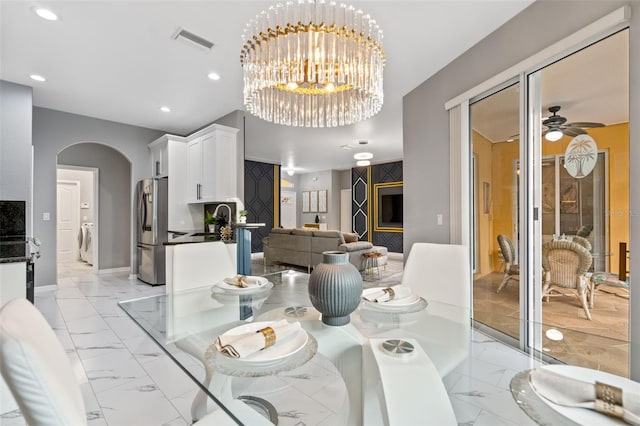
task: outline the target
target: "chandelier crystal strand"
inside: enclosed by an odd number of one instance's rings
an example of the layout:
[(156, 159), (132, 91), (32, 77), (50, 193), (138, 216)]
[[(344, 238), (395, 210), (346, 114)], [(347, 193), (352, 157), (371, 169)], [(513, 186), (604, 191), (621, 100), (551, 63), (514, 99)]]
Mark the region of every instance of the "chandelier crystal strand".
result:
[(337, 5), (335, 1), (317, 0), (291, 0), (270, 7), (248, 22), (242, 37), (243, 45), (241, 54), (244, 82), (244, 102), (247, 111), (265, 120), (284, 125), (311, 127), (333, 127), (352, 124), (369, 118), (379, 112), (383, 103), (383, 73), (385, 57), (382, 47), (382, 33), (375, 20), (361, 10), (343, 4)]

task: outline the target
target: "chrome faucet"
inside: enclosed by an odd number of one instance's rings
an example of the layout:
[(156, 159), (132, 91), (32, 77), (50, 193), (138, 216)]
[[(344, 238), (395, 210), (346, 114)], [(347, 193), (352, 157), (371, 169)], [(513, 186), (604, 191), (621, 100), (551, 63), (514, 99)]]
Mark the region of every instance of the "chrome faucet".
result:
[(226, 207), (228, 211), (229, 217), (228, 225), (231, 225), (232, 221), (232, 212), (230, 206), (226, 204), (222, 203), (215, 208), (215, 209), (212, 216), (217, 217), (218, 212), (221, 207)]

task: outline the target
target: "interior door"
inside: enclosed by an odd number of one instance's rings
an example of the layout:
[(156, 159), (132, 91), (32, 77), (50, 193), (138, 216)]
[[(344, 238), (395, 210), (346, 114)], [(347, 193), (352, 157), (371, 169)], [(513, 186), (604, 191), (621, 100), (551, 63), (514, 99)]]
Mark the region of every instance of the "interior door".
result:
[(79, 182), (57, 182), (57, 257), (59, 261), (73, 261), (79, 259), (78, 233), (79, 231)]

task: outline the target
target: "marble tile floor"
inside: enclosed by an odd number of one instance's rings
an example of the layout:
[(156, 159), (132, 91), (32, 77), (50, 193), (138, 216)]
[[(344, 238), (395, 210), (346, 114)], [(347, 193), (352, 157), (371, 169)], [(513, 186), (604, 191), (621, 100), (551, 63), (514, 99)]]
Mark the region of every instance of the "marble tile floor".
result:
[[(57, 289), (37, 292), (36, 305), (50, 323), (72, 362), (82, 389), (89, 425), (129, 426), (134, 425), (187, 425), (191, 423), (189, 407), (197, 391), (196, 385), (123, 313), (116, 301), (148, 296), (165, 292), (165, 286), (152, 287), (136, 280), (128, 280), (126, 272), (98, 274), (86, 273), (75, 277), (59, 278)], [(444, 378), (459, 425), (522, 425), (535, 424), (515, 404), (509, 390), (510, 379), (518, 371), (537, 367), (537, 361), (531, 360), (515, 350), (474, 331), (473, 356)], [(387, 283), (399, 282), (401, 276), (402, 260), (390, 261), (382, 278)], [(0, 426), (25, 425), (24, 420), (18, 409), (0, 415)], [(261, 259), (256, 259), (254, 271), (261, 265)], [(367, 286), (377, 285), (375, 282), (367, 282)]]

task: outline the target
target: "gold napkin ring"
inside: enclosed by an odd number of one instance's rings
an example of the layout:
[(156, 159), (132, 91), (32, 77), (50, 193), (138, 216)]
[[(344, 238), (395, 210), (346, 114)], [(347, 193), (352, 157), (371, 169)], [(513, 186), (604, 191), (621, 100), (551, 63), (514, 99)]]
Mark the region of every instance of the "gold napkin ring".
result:
[(624, 416), (622, 389), (614, 386), (609, 385), (596, 381), (595, 386), (596, 395), (595, 410), (606, 415), (622, 419)]
[(275, 332), (272, 327), (266, 327), (262, 329), (256, 331), (262, 333), (265, 339), (265, 344), (264, 348), (267, 348), (274, 345), (276, 342), (276, 336)]
[(391, 288), (387, 288), (382, 291), (386, 292), (389, 296), (389, 300), (393, 300), (395, 297), (395, 293), (393, 289)]

